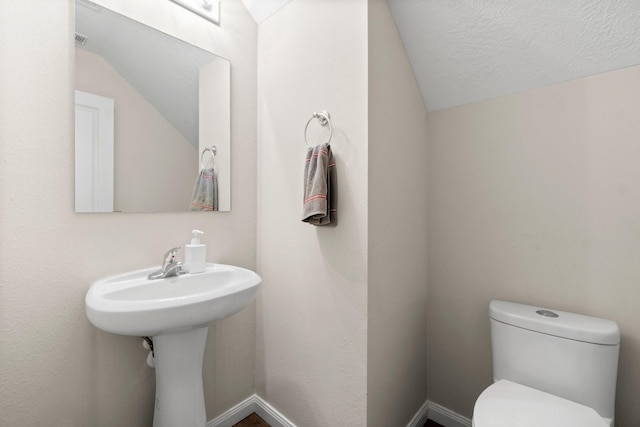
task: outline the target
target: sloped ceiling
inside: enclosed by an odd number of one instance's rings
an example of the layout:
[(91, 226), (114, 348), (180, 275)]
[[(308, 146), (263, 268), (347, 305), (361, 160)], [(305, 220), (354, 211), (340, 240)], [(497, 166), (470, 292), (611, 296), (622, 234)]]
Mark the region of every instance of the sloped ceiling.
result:
[(428, 110), (432, 111), (497, 97), (634, 65), (640, 64), (640, 0), (388, 0), (413, 68)]
[(75, 46), (100, 55), (117, 71), (181, 133), (192, 145), (197, 146), (198, 136), (198, 104), (199, 68), (217, 58), (213, 54), (137, 22), (101, 6), (84, 0), (76, 2), (75, 32), (88, 36), (87, 44)]

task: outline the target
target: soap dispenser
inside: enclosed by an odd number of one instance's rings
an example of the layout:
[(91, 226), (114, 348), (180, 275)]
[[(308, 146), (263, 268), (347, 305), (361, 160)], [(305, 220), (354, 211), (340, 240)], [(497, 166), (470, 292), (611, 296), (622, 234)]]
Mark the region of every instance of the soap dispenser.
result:
[(192, 230), (192, 236), (191, 243), (185, 245), (185, 256), (184, 269), (189, 273), (200, 273), (205, 271), (206, 265), (206, 246), (200, 242), (200, 238), (204, 233), (199, 230)]

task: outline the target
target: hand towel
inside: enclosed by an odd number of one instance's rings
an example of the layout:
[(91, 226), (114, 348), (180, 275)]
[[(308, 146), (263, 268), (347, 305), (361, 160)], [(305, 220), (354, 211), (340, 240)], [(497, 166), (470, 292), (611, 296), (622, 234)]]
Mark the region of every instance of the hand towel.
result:
[(325, 143), (307, 150), (304, 172), (304, 193), (302, 221), (318, 226), (330, 225), (336, 225), (337, 221), (337, 177), (336, 166), (329, 143)]
[(216, 173), (213, 168), (206, 168), (201, 170), (196, 180), (194, 185), (190, 207), (190, 211), (218, 211), (218, 186)]

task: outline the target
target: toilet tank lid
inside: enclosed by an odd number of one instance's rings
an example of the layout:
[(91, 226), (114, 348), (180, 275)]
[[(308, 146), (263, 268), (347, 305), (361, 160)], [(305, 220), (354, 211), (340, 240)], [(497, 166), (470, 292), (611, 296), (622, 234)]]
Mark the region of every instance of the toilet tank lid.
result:
[(612, 321), (589, 316), (504, 301), (495, 300), (490, 302), (490, 318), (497, 321), (510, 325), (546, 334), (590, 343), (606, 345), (618, 345), (620, 341), (620, 331), (618, 325)]

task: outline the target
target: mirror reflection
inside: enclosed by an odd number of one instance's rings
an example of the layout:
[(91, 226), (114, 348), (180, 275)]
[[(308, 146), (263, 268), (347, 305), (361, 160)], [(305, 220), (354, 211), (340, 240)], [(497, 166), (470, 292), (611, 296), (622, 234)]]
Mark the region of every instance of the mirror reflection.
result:
[(76, 212), (167, 212), (197, 210), (230, 211), (230, 65), (227, 60), (91, 2), (78, 0), (76, 4), (76, 73), (75, 78), (76, 168)]

